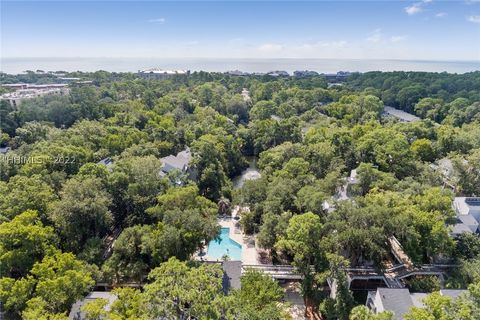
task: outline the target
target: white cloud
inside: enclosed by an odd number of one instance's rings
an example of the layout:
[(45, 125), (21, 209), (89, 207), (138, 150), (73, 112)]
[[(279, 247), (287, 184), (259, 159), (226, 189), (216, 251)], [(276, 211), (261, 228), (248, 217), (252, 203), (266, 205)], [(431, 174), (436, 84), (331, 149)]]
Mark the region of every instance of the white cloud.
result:
[(381, 30), (382, 29), (376, 29), (365, 39), (370, 42), (377, 43), (381, 41), (383, 36)]
[(409, 15), (414, 15), (424, 11), (424, 9), (423, 7), (428, 4), (433, 2), (433, 0), (422, 0), (422, 1), (414, 3), (411, 5), (404, 8), (405, 12)]
[(408, 6), (404, 8), (406, 13), (409, 15), (414, 15), (419, 13), (423, 11), (422, 6), (421, 8), (421, 3), (416, 3), (409, 6)]
[(283, 46), (281, 44), (271, 43), (267, 43), (260, 45), (257, 49), (258, 51), (270, 53), (274, 53), (279, 52), (283, 50)]
[(391, 36), (390, 39), (391, 42), (394, 43), (400, 42), (406, 40), (408, 37), (405, 35), (398, 35), (396, 36)]
[(157, 18), (146, 20), (150, 23), (155, 23), (162, 24), (166, 22), (166, 19), (162, 17), (163, 18)]
[(474, 23), (480, 24), (480, 15), (471, 15), (473, 16), (468, 16), (467, 19), (467, 21)]
[(443, 17), (447, 16), (447, 13), (443, 12), (438, 12), (440, 13), (435, 14), (435, 17), (439, 18), (443, 18)]

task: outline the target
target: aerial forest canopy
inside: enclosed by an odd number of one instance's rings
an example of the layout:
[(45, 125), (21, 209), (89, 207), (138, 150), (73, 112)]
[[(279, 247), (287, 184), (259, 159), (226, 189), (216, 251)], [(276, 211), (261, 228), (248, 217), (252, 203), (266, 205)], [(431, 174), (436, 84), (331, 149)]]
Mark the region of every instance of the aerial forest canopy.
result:
[[(10, 148), (0, 159), (0, 303), (10, 319), (65, 319), (73, 303), (87, 294), (98, 283), (115, 284), (119, 301), (104, 315), (102, 300), (84, 310), (95, 319), (152, 319), (188, 316), (198, 319), (285, 319), (279, 288), (270, 278), (251, 270), (242, 279), (242, 288), (226, 296), (221, 290), (221, 267), (191, 261), (194, 254), (220, 233), (217, 216), (233, 205), (250, 208), (241, 215), (240, 223), (245, 234), (256, 234), (257, 245), (269, 253), (271, 263), (291, 264), (302, 276), (302, 294), (331, 319), (348, 319), (355, 302), (345, 283), (344, 268), (367, 265), (384, 270), (390, 253), (389, 238), (398, 239), (414, 265), (428, 264), (438, 257), (446, 257), (459, 266), (446, 280), (446, 287), (471, 289), (472, 295), (462, 306), (474, 313), (479, 310), (480, 244), (478, 233), (453, 238), (450, 232), (456, 218), (451, 205), (454, 196), (480, 196), (480, 72), (461, 74), (413, 72), (369, 72), (334, 81), (334, 85), (322, 75), (304, 77), (236, 76), (220, 73), (194, 72), (187, 76), (155, 81), (139, 79), (132, 73), (74, 72), (66, 75), (92, 81), (87, 84), (71, 84), (69, 95), (52, 95), (25, 100), (15, 107), (5, 100), (0, 101), (0, 148)], [(178, 169), (163, 173), (163, 158), (187, 151), (193, 155), (188, 165), (195, 169), (194, 178)], [(52, 83), (51, 76), (31, 73), (20, 76), (0, 74), (0, 83)], [(232, 181), (247, 168), (254, 157), (262, 176), (235, 188)], [(419, 116), (420, 121), (401, 121), (384, 113), (385, 105)], [(325, 282), (333, 277), (339, 281), (339, 294), (335, 301), (324, 294)], [(358, 182), (348, 187), (349, 201), (338, 196), (353, 169)], [(452, 163), (454, 174), (448, 178), (449, 189), (438, 163), (446, 159)], [(437, 296), (431, 295), (428, 310), (411, 310), (409, 320), (433, 310)], [(378, 319), (358, 306), (352, 314), (362, 319)], [(121, 287), (132, 282), (144, 284), (143, 290)], [(174, 277), (183, 279), (178, 288), (173, 288)], [(259, 286), (264, 286), (263, 296), (258, 296)]]

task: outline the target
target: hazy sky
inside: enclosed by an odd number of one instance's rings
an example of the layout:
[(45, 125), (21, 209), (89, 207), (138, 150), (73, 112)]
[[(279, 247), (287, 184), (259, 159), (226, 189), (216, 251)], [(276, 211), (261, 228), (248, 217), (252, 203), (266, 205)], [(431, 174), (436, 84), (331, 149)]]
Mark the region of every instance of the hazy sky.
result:
[(175, 1), (135, 1), (1, 1), (1, 56), (6, 57), (161, 57), (282, 58), (343, 58), (457, 60), (480, 60), (480, 0), (443, 1), (439, 0), (407, 1), (310, 1), (306, 2), (272, 1)]

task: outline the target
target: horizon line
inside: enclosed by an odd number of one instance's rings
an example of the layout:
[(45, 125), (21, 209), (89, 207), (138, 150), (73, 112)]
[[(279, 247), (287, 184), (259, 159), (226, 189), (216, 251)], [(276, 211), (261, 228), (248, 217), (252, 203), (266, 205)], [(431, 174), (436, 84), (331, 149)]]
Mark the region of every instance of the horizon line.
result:
[(404, 61), (435, 62), (469, 62), (480, 63), (480, 57), (478, 60), (472, 59), (435, 59), (413, 58), (401, 58), (403, 59), (395, 58), (319, 58), (283, 57), (263, 57), (259, 58), (249, 57), (244, 58), (236, 57), (167, 57), (145, 56), (139, 56), (135, 57), (129, 56), (122, 57), (100, 56), (16, 56), (0, 56), (0, 60), (15, 59), (155, 59), (178, 60), (187, 59), (212, 60), (255, 60), (342, 60), (365, 61)]

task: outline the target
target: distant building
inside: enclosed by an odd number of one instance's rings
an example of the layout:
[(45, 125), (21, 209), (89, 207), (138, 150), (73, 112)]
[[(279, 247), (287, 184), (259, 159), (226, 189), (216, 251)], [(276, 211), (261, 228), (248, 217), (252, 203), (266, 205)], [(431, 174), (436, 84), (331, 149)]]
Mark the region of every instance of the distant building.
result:
[[(377, 291), (371, 291), (368, 293), (366, 306), (374, 312), (378, 313), (386, 311), (391, 311), (394, 315), (394, 319), (401, 320), (408, 311), (413, 307), (424, 308), (423, 300), (427, 295), (427, 293), (410, 293), (408, 289), (404, 288), (377, 288)], [(454, 299), (468, 291), (466, 290), (444, 290), (440, 290), (440, 294)]]
[(22, 89), (60, 89), (64, 88), (68, 86), (68, 84), (63, 83), (43, 84), (31, 84), (21, 83), (18, 83), (14, 84), (3, 84), (0, 86), (17, 90)]
[(271, 71), (267, 73), (266, 74), (266, 75), (274, 77), (289, 77), (289, 73), (286, 71), (282, 71), (276, 70), (278, 71)]
[(351, 76), (352, 74), (351, 72), (345, 71), (339, 71), (338, 73), (337, 71), (336, 78), (339, 80), (344, 80)]
[(402, 122), (412, 122), (418, 121), (422, 120), (418, 117), (409, 113), (403, 111), (389, 106), (385, 106), (384, 109), (384, 115), (386, 116), (390, 116), (398, 119)]
[(113, 161), (110, 157), (103, 159), (96, 163), (102, 165), (103, 165), (107, 167), (107, 170), (112, 171)]
[(480, 197), (456, 197), (454, 200), (453, 205), (456, 215), (456, 222), (453, 226), (451, 234), (455, 237), (465, 232), (470, 233), (480, 233)]
[(74, 82), (82, 80), (80, 79), (82, 78), (74, 77), (59, 77), (57, 78), (63, 81), (68, 83), (69, 82)]
[(228, 71), (224, 73), (231, 76), (246, 76), (250, 75), (250, 73), (241, 71), (239, 70), (231, 70), (233, 71)]
[(444, 176), (449, 179), (453, 178), (454, 174), (455, 173), (453, 164), (451, 160), (447, 158), (445, 158), (438, 160), (436, 163), (438, 169), (441, 173)]
[(189, 75), (191, 71), (187, 70), (163, 70), (155, 68), (151, 69), (150, 69), (139, 71), (138, 71), (137, 75), (141, 78), (151, 80), (164, 80), (176, 77), (185, 77)]
[(348, 80), (346, 79), (352, 75), (352, 73), (350, 72), (340, 71), (336, 73), (331, 73), (321, 74), (329, 81), (343, 81)]
[(343, 87), (344, 84), (342, 83), (333, 83), (329, 82), (327, 85), (327, 88), (342, 87)]
[(77, 81), (73, 83), (76, 84), (81, 85), (86, 84), (93, 84), (93, 81), (91, 80), (85, 80), (83, 81)]
[(350, 173), (350, 176), (345, 179), (345, 183), (344, 184), (337, 193), (336, 198), (339, 200), (346, 200), (350, 199), (352, 191), (351, 189), (353, 185), (360, 183), (357, 177), (357, 169), (353, 169)]
[(15, 89), (13, 90), (25, 89), (27, 88), (29, 84), (23, 83), (17, 83), (13, 84), (2, 84), (1, 86), (6, 88)]
[(243, 88), (241, 94), (243, 98), (244, 101), (246, 102), (250, 102), (251, 100), (250, 93), (248, 89), (247, 88)]
[(304, 70), (306, 71), (294, 71), (293, 75), (298, 78), (302, 78), (309, 77), (318, 76), (319, 74), (318, 72), (314, 71)]
[(81, 311), (81, 307), (84, 305), (97, 299), (103, 299), (108, 300), (104, 310), (109, 311), (112, 304), (117, 300), (117, 296), (110, 292), (93, 291), (88, 294), (85, 298), (76, 302), (72, 307), (69, 316), (69, 320), (86, 320), (85, 314)]
[(22, 100), (34, 98), (49, 95), (65, 95), (69, 93), (69, 89), (66, 84), (25, 84), (19, 83), (21, 84), (3, 84), (2, 87), (10, 88), (17, 90), (13, 92), (6, 93), (0, 96), (0, 100), (7, 100), (15, 108)]
[(444, 158), (439, 160), (434, 163), (430, 164), (430, 167), (435, 171), (441, 175), (444, 185), (448, 187), (453, 191), (455, 192), (456, 190), (456, 183), (457, 183), (455, 175), (455, 169), (451, 160), (447, 158)]

